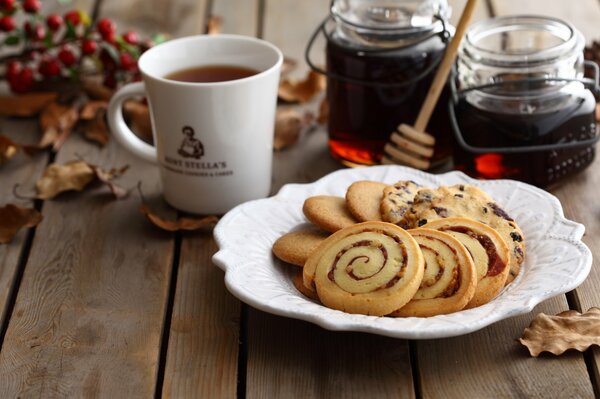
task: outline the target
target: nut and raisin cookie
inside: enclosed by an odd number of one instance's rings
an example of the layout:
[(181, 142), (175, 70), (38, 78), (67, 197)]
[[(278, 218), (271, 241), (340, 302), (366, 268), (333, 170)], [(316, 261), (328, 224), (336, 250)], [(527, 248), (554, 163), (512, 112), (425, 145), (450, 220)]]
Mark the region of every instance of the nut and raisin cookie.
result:
[(396, 224), (405, 229), (410, 228), (406, 223), (404, 218), (405, 214), (409, 211), (416, 194), (422, 187), (413, 181), (399, 181), (393, 185), (385, 187), (383, 191), (383, 196), (380, 207), (381, 216), (384, 221)]
[(313, 250), (317, 248), (319, 244), (330, 234), (315, 227), (310, 226), (306, 228), (285, 234), (275, 241), (273, 245), (272, 250), (276, 257), (285, 262), (302, 267)]
[(349, 186), (346, 195), (346, 203), (349, 211), (356, 219), (362, 222), (371, 221), (382, 221), (380, 210), (380, 206), (383, 195), (383, 190), (388, 186), (385, 184), (380, 182), (368, 181), (358, 181)]
[(323, 229), (330, 232), (334, 232), (357, 223), (356, 219), (352, 215), (347, 209), (345, 199), (341, 197), (322, 195), (307, 198), (304, 203), (303, 208), (304, 215), (313, 223)]
[(433, 220), (449, 217), (464, 217), (476, 220), (488, 225), (497, 231), (509, 247), (510, 253), (510, 272), (506, 283), (510, 283), (518, 275), (525, 253), (525, 246), (523, 240), (523, 233), (516, 223), (488, 194), (476, 187), (464, 184), (460, 184), (452, 186), (442, 186), (436, 189), (422, 189), (417, 192), (410, 209), (405, 215), (402, 222), (411, 227), (419, 227)]

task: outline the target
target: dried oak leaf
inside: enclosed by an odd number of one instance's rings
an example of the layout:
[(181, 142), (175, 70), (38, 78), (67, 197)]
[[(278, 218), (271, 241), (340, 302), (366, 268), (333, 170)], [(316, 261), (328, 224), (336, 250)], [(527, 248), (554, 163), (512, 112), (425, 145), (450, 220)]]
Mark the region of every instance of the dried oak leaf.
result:
[(215, 216), (208, 216), (199, 218), (187, 217), (183, 217), (173, 220), (166, 219), (152, 212), (148, 206), (144, 203), (142, 203), (139, 208), (140, 212), (152, 223), (156, 226), (164, 230), (172, 232), (182, 230), (197, 230), (201, 228), (215, 224), (219, 219)]
[(595, 120), (598, 122), (600, 122), (600, 104), (597, 104), (595, 110)]
[(132, 130), (141, 137), (147, 140), (152, 140), (152, 130), (148, 105), (142, 102), (131, 100), (124, 103), (124, 113), (130, 123)]
[(536, 357), (543, 352), (549, 352), (555, 355), (559, 355), (570, 349), (574, 349), (580, 351), (584, 351), (592, 345), (600, 345), (600, 308), (593, 307), (583, 314), (573, 310), (566, 311), (562, 312), (555, 316), (551, 316), (541, 313), (535, 317), (528, 328), (527, 327), (519, 341), (529, 349), (530, 355)]
[(212, 35), (218, 34), (222, 32), (222, 30), (223, 18), (219, 16), (213, 15), (211, 15), (207, 22), (207, 34)]
[(38, 146), (41, 148), (52, 147), (53, 151), (57, 152), (68, 137), (79, 118), (79, 113), (76, 106), (67, 105), (63, 105), (56, 102), (52, 102), (45, 107), (40, 116), (40, 124), (43, 134)]
[(276, 151), (295, 144), (299, 140), (300, 134), (303, 129), (311, 124), (314, 119), (312, 113), (307, 112), (303, 114), (292, 108), (278, 108), (276, 114), (274, 140), (273, 146)]
[(91, 100), (84, 104), (81, 109), (79, 116), (80, 120), (90, 121), (95, 119), (99, 112), (103, 110), (106, 110), (108, 106), (108, 102), (103, 100)]
[(279, 99), (288, 102), (297, 102), (304, 103), (309, 101), (316, 95), (323, 91), (326, 86), (326, 81), (324, 76), (311, 70), (304, 80), (294, 81), (287, 79), (282, 79), (279, 86), (278, 95)]
[[(86, 119), (84, 121), (83, 112), (80, 115), (80, 119), (82, 119), (81, 128), (85, 138), (91, 141), (96, 142), (102, 146), (108, 143), (109, 139), (109, 130), (106, 121), (106, 106), (102, 107), (98, 107), (95, 111), (94, 118), (87, 119), (88, 114), (85, 115)], [(89, 110), (85, 112), (93, 112)]]
[(114, 90), (104, 86), (101, 80), (93, 78), (83, 79), (83, 89), (89, 98), (96, 100), (100, 100), (109, 101), (113, 94), (114, 94)]
[(51, 92), (37, 92), (33, 93), (10, 96), (0, 96), (0, 116), (19, 117), (30, 117), (38, 114), (49, 104), (57, 98), (57, 93)]
[(112, 180), (121, 175), (128, 169), (128, 166), (118, 169), (105, 170), (97, 166), (93, 165), (81, 160), (74, 160), (63, 165), (53, 164), (49, 165), (44, 171), (42, 176), (36, 183), (37, 194), (36, 198), (41, 199), (51, 199), (63, 192), (68, 191), (81, 191), (96, 179), (101, 182), (107, 185), (117, 199), (124, 198), (129, 192), (115, 184)]
[(9, 204), (3, 207), (0, 207), (0, 244), (4, 244), (9, 243), (20, 229), (24, 227), (33, 227), (40, 223), (42, 216), (38, 211), (32, 208), (22, 208), (12, 204)]
[(37, 146), (26, 145), (17, 143), (12, 140), (6, 136), (0, 135), (0, 164), (1, 164), (9, 160), (15, 156), (20, 149), (28, 155), (32, 155), (38, 150)]

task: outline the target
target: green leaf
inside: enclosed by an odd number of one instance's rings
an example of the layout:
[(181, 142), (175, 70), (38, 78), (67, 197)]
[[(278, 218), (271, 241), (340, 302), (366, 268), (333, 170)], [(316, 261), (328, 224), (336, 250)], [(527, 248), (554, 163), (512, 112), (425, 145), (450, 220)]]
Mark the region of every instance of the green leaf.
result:
[(19, 44), (21, 39), (20, 36), (16, 35), (12, 35), (5, 38), (4, 43), (7, 45), (12, 46), (17, 45)]
[(77, 33), (75, 27), (68, 21), (66, 21), (66, 29), (65, 38), (68, 39), (73, 39), (77, 38)]
[(159, 44), (169, 40), (169, 36), (164, 34), (155, 34), (151, 37), (152, 41), (156, 44)]
[(51, 31), (47, 31), (43, 40), (44, 45), (48, 48), (52, 47), (53, 43), (53, 34)]
[(100, 47), (108, 52), (109, 56), (118, 64), (119, 64), (119, 55), (117, 49), (111, 45), (107, 43), (104, 42), (100, 44)]

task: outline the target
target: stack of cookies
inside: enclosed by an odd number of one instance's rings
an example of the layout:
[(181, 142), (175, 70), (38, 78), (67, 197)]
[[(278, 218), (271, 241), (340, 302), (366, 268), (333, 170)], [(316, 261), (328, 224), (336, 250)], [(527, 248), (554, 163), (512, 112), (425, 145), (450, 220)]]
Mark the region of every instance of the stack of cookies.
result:
[(450, 313), (484, 304), (490, 301), (518, 274), (525, 255), (523, 233), (515, 222), (488, 194), (476, 187), (464, 184), (434, 188), (422, 187), (411, 181), (400, 181), (393, 185), (369, 181), (359, 181), (349, 186), (345, 198), (332, 196), (313, 196), (304, 201), (303, 212), (313, 226), (285, 234), (274, 243), (273, 252), (280, 260), (303, 268), (294, 279), (294, 285), (305, 295), (329, 307), (351, 313), (397, 317), (410, 316), (425, 317)]

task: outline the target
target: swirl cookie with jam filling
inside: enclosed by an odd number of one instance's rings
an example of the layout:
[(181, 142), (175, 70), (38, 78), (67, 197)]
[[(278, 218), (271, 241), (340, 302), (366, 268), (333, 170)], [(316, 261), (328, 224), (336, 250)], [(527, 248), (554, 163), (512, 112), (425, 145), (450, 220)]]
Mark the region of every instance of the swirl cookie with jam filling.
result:
[(420, 228), (409, 231), (419, 245), (425, 259), (425, 271), (419, 289), (411, 301), (401, 308), (393, 312), (388, 316), (407, 316), (426, 317), (451, 313), (461, 310), (471, 301), (476, 291), (477, 279), (477, 272), (471, 256), (463, 244), (451, 235), (440, 231), (424, 228)]
[(499, 233), (487, 225), (468, 218), (453, 217), (435, 220), (426, 224), (425, 228), (442, 231), (451, 235), (463, 244), (470, 254), (474, 262), (478, 280), (474, 296), (465, 308), (472, 308), (485, 304), (495, 297), (503, 288), (509, 273), (509, 249)]
[(310, 255), (303, 269), (303, 279), (305, 287), (316, 292), (322, 303), (328, 307), (351, 313), (384, 316), (400, 308), (410, 301), (419, 288), (424, 272), (424, 262), (422, 253), (416, 241), (409, 233), (397, 226), (381, 222), (365, 222), (340, 230), (329, 237)]
[(401, 222), (412, 228), (420, 227), (430, 221), (448, 217), (463, 217), (473, 219), (490, 226), (498, 232), (509, 248), (510, 252), (510, 272), (507, 282), (511, 282), (518, 274), (525, 255), (524, 235), (519, 227), (511, 217), (485, 192), (474, 186), (462, 184), (451, 186), (441, 186), (436, 189), (422, 189), (416, 194), (410, 209), (405, 215)]

